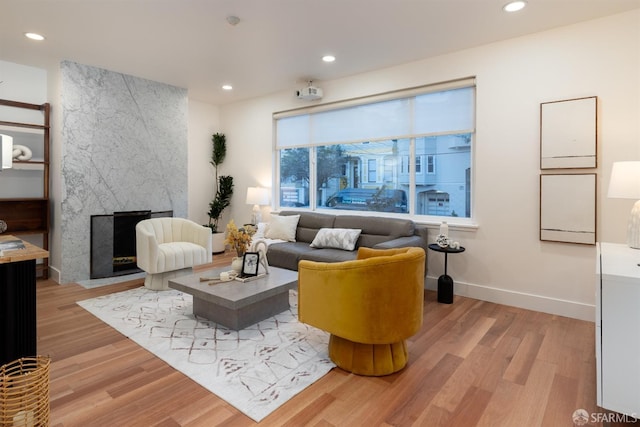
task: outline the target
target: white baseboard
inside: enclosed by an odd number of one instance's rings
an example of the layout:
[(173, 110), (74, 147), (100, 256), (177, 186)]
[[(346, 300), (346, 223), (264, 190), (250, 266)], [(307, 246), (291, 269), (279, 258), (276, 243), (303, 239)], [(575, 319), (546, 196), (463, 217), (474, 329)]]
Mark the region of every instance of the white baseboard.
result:
[(57, 283), (60, 284), (61, 282), (61, 272), (57, 268), (50, 266), (49, 267), (49, 279), (53, 280)]
[[(513, 291), (474, 284), (457, 282), (454, 278), (454, 294), (475, 299), (537, 311), (557, 315), (593, 322), (595, 321), (595, 306), (578, 302), (558, 299), (532, 294)], [(425, 289), (437, 291), (437, 277), (426, 276)]]

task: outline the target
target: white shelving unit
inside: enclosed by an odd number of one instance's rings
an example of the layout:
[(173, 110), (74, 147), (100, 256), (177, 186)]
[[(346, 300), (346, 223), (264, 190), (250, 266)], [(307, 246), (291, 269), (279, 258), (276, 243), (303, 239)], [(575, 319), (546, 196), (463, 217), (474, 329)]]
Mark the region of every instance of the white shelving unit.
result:
[[(50, 128), (50, 104), (34, 104), (0, 99), (0, 132), (12, 136), (14, 144), (26, 146), (32, 151), (32, 158), (24, 161), (14, 160), (12, 169), (5, 170), (0, 173), (0, 218), (8, 224), (6, 234), (15, 235), (26, 240), (36, 240), (32, 242), (45, 250), (49, 250), (49, 180)], [(37, 266), (38, 275), (46, 279), (48, 275), (48, 259), (43, 259)]]

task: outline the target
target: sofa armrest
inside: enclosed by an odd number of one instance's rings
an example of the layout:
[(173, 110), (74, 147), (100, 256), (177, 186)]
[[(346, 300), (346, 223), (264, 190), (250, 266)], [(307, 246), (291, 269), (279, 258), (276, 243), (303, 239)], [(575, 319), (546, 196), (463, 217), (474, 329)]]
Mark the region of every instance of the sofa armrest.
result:
[(426, 254), (428, 250), (428, 243), (424, 238), (419, 235), (412, 235), (414, 236), (409, 236), (397, 238), (386, 242), (382, 242), (373, 246), (373, 249), (390, 249), (406, 247), (421, 247), (425, 252), (425, 261), (424, 270), (426, 276), (428, 266)]
[(379, 243), (373, 246), (374, 249), (389, 249), (407, 247), (420, 247), (427, 250), (428, 246), (427, 242), (421, 237), (416, 235), (411, 236), (401, 237), (395, 239), (384, 242)]

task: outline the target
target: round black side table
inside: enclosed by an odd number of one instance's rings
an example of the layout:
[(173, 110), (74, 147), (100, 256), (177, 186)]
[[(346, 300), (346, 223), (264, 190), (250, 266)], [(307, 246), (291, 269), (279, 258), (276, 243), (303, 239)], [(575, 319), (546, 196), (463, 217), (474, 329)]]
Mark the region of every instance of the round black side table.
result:
[(461, 246), (456, 249), (449, 247), (441, 247), (437, 244), (429, 244), (429, 249), (435, 251), (445, 253), (444, 274), (439, 277), (438, 279), (437, 302), (448, 304), (453, 304), (453, 295), (454, 283), (452, 278), (447, 273), (447, 257), (449, 253), (454, 254), (464, 252), (465, 248)]

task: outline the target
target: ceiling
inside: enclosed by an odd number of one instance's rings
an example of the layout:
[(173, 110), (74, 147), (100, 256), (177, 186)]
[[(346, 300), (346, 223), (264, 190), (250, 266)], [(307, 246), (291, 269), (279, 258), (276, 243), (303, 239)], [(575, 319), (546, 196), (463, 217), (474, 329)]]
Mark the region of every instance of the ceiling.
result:
[[(618, 13), (640, 7), (640, 0), (528, 0), (528, 7), (510, 15), (501, 10), (505, 0), (0, 0), (0, 59), (26, 65), (44, 67), (63, 59), (170, 84), (188, 89), (190, 98), (214, 104), (224, 104), (288, 89), (300, 89), (308, 79), (321, 87), (321, 82), (391, 66), (518, 36)], [(47, 38), (41, 42), (30, 41), (22, 35), (26, 32), (38, 32)], [(338, 57), (334, 63), (323, 63), (320, 57), (329, 53)], [(241, 21), (234, 27), (225, 21), (230, 14), (239, 17)], [(223, 84), (233, 84), (233, 91), (221, 90)]]

